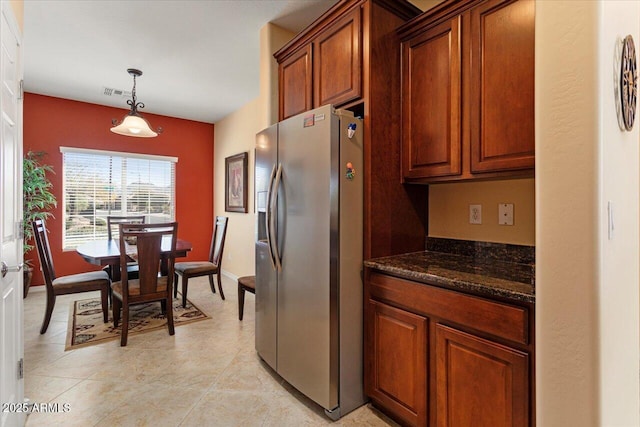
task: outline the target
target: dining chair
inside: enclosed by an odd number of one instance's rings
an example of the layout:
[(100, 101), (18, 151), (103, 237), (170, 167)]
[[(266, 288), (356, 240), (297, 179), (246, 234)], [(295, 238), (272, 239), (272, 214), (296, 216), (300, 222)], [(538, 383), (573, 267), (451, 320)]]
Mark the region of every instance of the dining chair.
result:
[(124, 216), (116, 216), (108, 215), (107, 218), (107, 229), (108, 239), (112, 240), (118, 237), (117, 235), (113, 236), (115, 232), (119, 232), (119, 224), (142, 224), (146, 223), (144, 215)]
[(255, 295), (255, 276), (244, 276), (237, 279), (238, 286), (238, 300), (239, 316), (239, 320), (241, 321), (243, 320), (244, 306), (245, 296), (245, 292), (249, 292)]
[[(121, 280), (111, 284), (113, 299), (113, 313), (114, 327), (117, 327), (122, 313), (121, 346), (126, 346), (127, 342), (129, 322), (129, 309), (130, 305), (160, 301), (162, 312), (166, 313), (169, 335), (174, 335), (174, 325), (172, 305), (172, 291), (174, 275), (178, 222), (156, 224), (120, 224), (120, 266), (125, 269), (130, 257), (138, 261), (139, 269), (139, 277), (135, 279), (130, 279), (123, 274)], [(170, 237), (170, 250), (162, 252), (162, 241), (165, 236)], [(167, 269), (167, 274), (160, 274), (164, 264)]]
[(194, 277), (209, 276), (209, 282), (212, 292), (216, 293), (212, 275), (217, 275), (217, 281), (221, 299), (225, 299), (221, 283), (221, 267), (228, 220), (228, 217), (216, 216), (216, 222), (212, 237), (208, 261), (179, 262), (175, 264), (175, 279), (174, 298), (177, 297), (177, 292), (178, 276), (182, 276), (182, 306), (186, 307), (188, 284), (188, 280)]
[(45, 282), (47, 294), (47, 298), (44, 321), (41, 327), (40, 334), (44, 334), (48, 328), (57, 296), (99, 290), (101, 293), (101, 299), (104, 323), (108, 322), (108, 291), (111, 284), (111, 280), (105, 271), (94, 271), (58, 277), (56, 276), (47, 233), (48, 234), (44, 221), (35, 219), (32, 223), (37, 250)]
[[(111, 215), (107, 217), (107, 236), (110, 241), (118, 238), (117, 232), (119, 232), (119, 224), (145, 224), (145, 215), (125, 216), (111, 216)], [(137, 278), (138, 274), (138, 265), (134, 262), (128, 262), (126, 271), (129, 278)], [(114, 272), (113, 270), (114, 266), (108, 265), (103, 268), (109, 275), (112, 280), (114, 279)], [(124, 269), (119, 271), (125, 271)]]

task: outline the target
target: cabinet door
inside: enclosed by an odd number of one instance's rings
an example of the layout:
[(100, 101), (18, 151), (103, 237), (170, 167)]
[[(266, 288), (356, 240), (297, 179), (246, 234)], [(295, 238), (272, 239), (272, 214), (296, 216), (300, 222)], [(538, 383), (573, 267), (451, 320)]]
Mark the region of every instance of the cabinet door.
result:
[(534, 127), (534, 0), (507, 1), (503, 0), (490, 0), (470, 10), (470, 107), (471, 173), (534, 168), (535, 164)]
[(322, 32), (314, 41), (314, 67), (315, 107), (330, 104), (339, 105), (361, 97), (362, 92), (361, 77), (361, 66), (362, 62), (361, 47), (361, 8), (357, 8)]
[(312, 109), (312, 56), (311, 47), (309, 44), (285, 60), (279, 66), (279, 71), (280, 121), (308, 110)]
[(365, 348), (365, 393), (392, 414), (408, 425), (422, 426), (427, 424), (427, 318), (369, 299), (367, 310), (367, 318)]
[(529, 358), (526, 353), (438, 324), (436, 328), (436, 383), (437, 425), (444, 427), (452, 426), (501, 427), (527, 426), (529, 417)]
[(461, 100), (460, 92), (461, 78), (459, 22), (458, 17), (435, 27), (402, 44), (402, 171), (405, 179), (455, 175), (461, 174), (461, 124), (460, 120)]

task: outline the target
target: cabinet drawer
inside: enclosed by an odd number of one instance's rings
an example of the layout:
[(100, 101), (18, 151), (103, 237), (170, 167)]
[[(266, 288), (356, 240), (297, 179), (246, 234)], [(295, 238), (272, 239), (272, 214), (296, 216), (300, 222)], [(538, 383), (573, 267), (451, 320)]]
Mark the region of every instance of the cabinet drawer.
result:
[(528, 331), (529, 315), (527, 308), (505, 304), (453, 291), (372, 272), (369, 275), (369, 291), (372, 298), (391, 303), (417, 313), (433, 318), (445, 319), (445, 323), (452, 322), (490, 335), (526, 345), (530, 344)]

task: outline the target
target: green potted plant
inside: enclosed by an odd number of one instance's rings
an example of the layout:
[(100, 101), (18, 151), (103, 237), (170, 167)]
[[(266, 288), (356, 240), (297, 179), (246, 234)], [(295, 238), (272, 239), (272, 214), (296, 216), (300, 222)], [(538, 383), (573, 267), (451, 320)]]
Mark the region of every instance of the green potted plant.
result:
[(56, 197), (51, 191), (53, 185), (47, 177), (47, 172), (54, 173), (52, 166), (43, 163), (42, 160), (47, 152), (39, 151), (36, 152), (30, 151), (24, 156), (23, 163), (23, 251), (25, 256), (24, 267), (24, 297), (26, 297), (30, 286), (33, 269), (30, 260), (26, 260), (27, 253), (31, 251), (34, 247), (32, 243), (33, 236), (32, 221), (39, 219), (45, 220), (54, 215), (49, 211), (57, 205)]

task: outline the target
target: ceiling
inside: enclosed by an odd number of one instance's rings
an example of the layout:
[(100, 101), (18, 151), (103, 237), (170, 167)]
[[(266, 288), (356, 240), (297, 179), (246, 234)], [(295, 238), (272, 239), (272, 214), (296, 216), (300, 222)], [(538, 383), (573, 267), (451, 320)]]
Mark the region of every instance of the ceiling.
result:
[(294, 32), (299, 32), (338, 0), (170, 0), (158, 1), (136, 0), (45, 0), (24, 0), (24, 88), (29, 92), (126, 109), (130, 94), (105, 96), (105, 88), (131, 92), (133, 78), (126, 72), (127, 68), (139, 68), (144, 74), (137, 79), (136, 92), (138, 100), (144, 103), (146, 112), (210, 123), (215, 123), (259, 95), (259, 32), (266, 23), (271, 22)]

